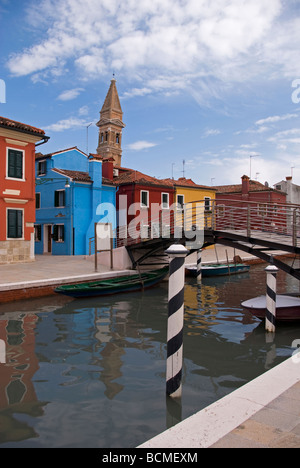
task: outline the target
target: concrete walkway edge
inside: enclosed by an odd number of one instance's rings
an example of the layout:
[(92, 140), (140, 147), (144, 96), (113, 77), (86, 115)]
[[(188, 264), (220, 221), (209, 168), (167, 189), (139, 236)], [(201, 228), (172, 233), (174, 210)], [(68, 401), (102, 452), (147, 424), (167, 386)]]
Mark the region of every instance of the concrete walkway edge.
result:
[(209, 448), (223, 437), (228, 434), (256, 413), (293, 386), (300, 381), (300, 363), (296, 363), (292, 357), (270, 370), (199, 412), (159, 435), (142, 444), (137, 448)]

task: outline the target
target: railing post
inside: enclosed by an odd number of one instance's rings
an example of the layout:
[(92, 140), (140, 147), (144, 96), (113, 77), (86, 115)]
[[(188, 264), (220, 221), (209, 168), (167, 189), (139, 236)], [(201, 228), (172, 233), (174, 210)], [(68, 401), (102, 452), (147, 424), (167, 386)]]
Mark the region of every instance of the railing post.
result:
[(247, 218), (247, 237), (250, 237), (251, 235), (251, 211), (250, 211), (251, 209), (249, 204), (248, 203)]
[(295, 208), (293, 211), (293, 223), (292, 230), (293, 242), (293, 246), (296, 247), (297, 245), (297, 229), (296, 225), (297, 221), (297, 212)]
[(166, 251), (170, 258), (169, 277), (168, 306), (167, 346), (166, 386), (166, 393), (171, 397), (181, 397), (181, 385), (183, 357), (183, 335), (184, 313), (184, 292), (185, 270), (184, 263), (188, 251), (183, 245), (175, 244), (170, 247)]

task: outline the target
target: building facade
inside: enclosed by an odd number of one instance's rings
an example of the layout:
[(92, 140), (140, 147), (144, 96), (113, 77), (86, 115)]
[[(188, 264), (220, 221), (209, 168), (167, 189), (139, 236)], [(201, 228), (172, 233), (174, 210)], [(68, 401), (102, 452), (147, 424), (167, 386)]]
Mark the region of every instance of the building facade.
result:
[(49, 138), (45, 134), (43, 130), (18, 122), (0, 116), (0, 214), (2, 222), (0, 224), (0, 263), (5, 263), (26, 262), (34, 260), (34, 233), (35, 211), (35, 147), (39, 144), (46, 142)]
[(89, 255), (95, 232), (95, 223), (109, 223), (114, 231), (116, 227), (116, 191), (114, 183), (102, 176), (102, 162), (86, 155), (76, 147), (46, 155), (36, 154), (36, 212), (35, 235), (35, 249), (37, 254), (70, 255)]

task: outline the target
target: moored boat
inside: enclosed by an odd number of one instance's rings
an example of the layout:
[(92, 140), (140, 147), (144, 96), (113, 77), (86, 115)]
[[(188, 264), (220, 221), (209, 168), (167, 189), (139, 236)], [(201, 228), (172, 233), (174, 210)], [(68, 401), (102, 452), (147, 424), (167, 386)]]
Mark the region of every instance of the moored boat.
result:
[(169, 266), (158, 270), (154, 270), (137, 274), (95, 281), (91, 282), (62, 285), (56, 288), (55, 292), (76, 298), (100, 296), (136, 291), (152, 287), (157, 284), (165, 278), (169, 271)]
[[(228, 263), (230, 264), (221, 264), (201, 265), (201, 271), (202, 277), (221, 276), (229, 275), (234, 274), (244, 273), (249, 272), (250, 266), (245, 264), (238, 264), (232, 263), (234, 264)], [(185, 269), (189, 275), (197, 277), (197, 266), (193, 265), (186, 265)]]
[[(276, 321), (300, 321), (300, 298), (295, 296), (283, 295), (276, 295)], [(253, 315), (262, 320), (265, 319), (266, 314), (267, 302), (266, 295), (264, 295), (242, 302), (241, 306), (250, 311)]]

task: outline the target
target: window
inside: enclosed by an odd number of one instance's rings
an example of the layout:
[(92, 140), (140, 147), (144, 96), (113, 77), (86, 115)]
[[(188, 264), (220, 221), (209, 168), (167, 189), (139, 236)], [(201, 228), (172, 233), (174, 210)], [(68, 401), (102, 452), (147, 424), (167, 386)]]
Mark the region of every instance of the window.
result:
[(23, 237), (23, 210), (8, 209), (7, 212), (7, 238), (10, 239), (19, 238), (19, 239)]
[(41, 225), (35, 225), (34, 227), (34, 231), (35, 241), (41, 241)]
[(178, 193), (177, 198), (177, 210), (183, 210), (184, 202), (184, 195), (179, 195)]
[(120, 135), (118, 132), (116, 135), (116, 143), (119, 144), (120, 142)]
[(41, 195), (40, 193), (36, 193), (35, 195), (36, 203), (36, 209), (40, 209), (41, 205)]
[(169, 209), (169, 193), (163, 193), (161, 194), (162, 200), (162, 209)]
[(9, 178), (20, 179), (24, 179), (23, 161), (24, 159), (24, 152), (19, 150), (9, 149), (8, 148), (7, 163), (7, 177)]
[(205, 211), (211, 211), (211, 198), (207, 197), (205, 197), (204, 200)]
[(141, 190), (141, 207), (144, 208), (148, 208), (149, 206), (149, 192), (147, 191)]
[(101, 142), (102, 144), (104, 140), (104, 136), (102, 132), (101, 134)]
[(43, 160), (38, 162), (38, 169), (37, 171), (38, 175), (45, 175), (46, 173), (46, 160)]
[(64, 225), (54, 225), (53, 230), (53, 240), (56, 242), (64, 242)]
[(57, 207), (64, 207), (65, 205), (65, 190), (56, 190), (54, 194), (54, 206)]

